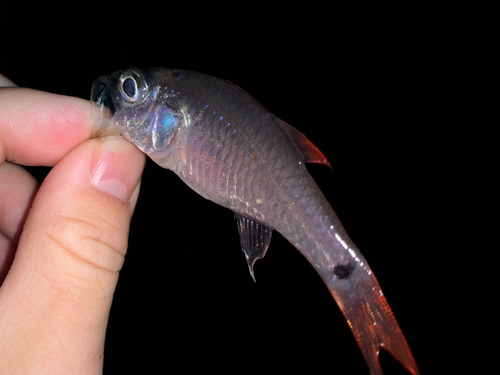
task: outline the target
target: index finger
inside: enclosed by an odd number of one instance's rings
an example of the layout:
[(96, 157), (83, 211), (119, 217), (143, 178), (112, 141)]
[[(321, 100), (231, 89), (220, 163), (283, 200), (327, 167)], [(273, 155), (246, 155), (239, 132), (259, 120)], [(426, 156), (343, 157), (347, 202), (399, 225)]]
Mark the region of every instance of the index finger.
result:
[(91, 110), (90, 102), (79, 98), (60, 95), (25, 88), (11, 87), (0, 88), (0, 165), (6, 160), (19, 164), (34, 166), (53, 166), (67, 153), (77, 145), (91, 138), (92, 131)]

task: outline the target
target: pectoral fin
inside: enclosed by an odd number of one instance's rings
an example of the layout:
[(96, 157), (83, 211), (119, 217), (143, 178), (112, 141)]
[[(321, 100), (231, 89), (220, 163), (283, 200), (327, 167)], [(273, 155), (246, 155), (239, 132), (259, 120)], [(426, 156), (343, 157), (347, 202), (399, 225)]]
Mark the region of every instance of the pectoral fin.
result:
[(273, 230), (257, 222), (237, 214), (235, 214), (235, 219), (237, 222), (241, 246), (246, 258), (250, 273), (254, 281), (255, 281), (253, 266), (256, 260), (264, 257), (270, 243), (272, 232)]

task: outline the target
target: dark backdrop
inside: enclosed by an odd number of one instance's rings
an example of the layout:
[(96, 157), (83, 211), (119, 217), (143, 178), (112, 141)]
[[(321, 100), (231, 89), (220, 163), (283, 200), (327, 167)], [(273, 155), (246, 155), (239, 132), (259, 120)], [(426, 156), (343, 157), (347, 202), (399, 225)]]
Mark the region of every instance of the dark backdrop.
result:
[[(406, 336), (423, 374), (487, 373), (493, 352), (491, 337), (498, 335), (495, 310), (498, 281), (495, 277), (498, 244), (491, 235), (498, 230), (492, 212), (498, 186), (492, 181), (497, 172), (498, 144), (491, 129), (498, 126), (498, 60), (493, 57), (498, 48), (493, 10), (480, 5), (436, 2), (431, 7), (414, 1), (355, 2), (342, 0), (324, 8), (310, 2), (299, 5), (275, 5), (250, 2), (231, 6), (206, 3), (152, 2), (83, 3), (76, 11), (74, 5), (3, 5), (0, 27), (0, 71), (19, 85), (88, 99), (93, 78), (131, 65), (160, 66), (195, 70), (230, 80), (252, 94), (273, 113), (305, 133), (326, 155), (334, 169), (312, 165), (310, 170), (350, 234), (371, 265)], [(105, 373), (137, 374), (141, 373), (300, 374), (368, 374), (367, 367), (341, 313), (312, 267), (288, 242), (275, 232), (266, 258), (256, 263), (256, 285), (249, 276), (231, 212), (199, 197), (171, 173), (148, 161), (130, 236), (130, 246), (114, 300), (106, 342)], [(386, 374), (406, 373), (392, 360), (382, 354)], [(33, 168), (41, 180), (48, 169)]]

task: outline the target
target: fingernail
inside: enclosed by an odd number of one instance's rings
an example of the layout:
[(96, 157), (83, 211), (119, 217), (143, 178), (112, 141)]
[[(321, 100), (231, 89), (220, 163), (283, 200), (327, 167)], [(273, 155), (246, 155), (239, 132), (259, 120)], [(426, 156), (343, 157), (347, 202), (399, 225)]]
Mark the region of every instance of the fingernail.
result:
[(130, 199), (139, 182), (142, 169), (143, 161), (137, 158), (137, 154), (131, 151), (132, 145), (126, 142), (123, 138), (117, 137), (106, 137), (97, 142), (92, 161), (90, 177), (93, 184), (99, 189), (125, 202), (129, 202)]

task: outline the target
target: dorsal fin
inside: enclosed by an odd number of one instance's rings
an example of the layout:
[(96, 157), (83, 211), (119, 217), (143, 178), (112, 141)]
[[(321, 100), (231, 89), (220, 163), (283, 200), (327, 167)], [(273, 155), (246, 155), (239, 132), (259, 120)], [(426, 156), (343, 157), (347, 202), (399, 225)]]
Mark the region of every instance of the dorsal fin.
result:
[(237, 222), (241, 246), (246, 258), (250, 273), (255, 283), (255, 278), (253, 268), (255, 261), (264, 257), (270, 243), (272, 232), (272, 230), (264, 225), (250, 219), (237, 214), (235, 214), (235, 219)]
[(308, 163), (316, 163), (323, 164), (327, 166), (332, 169), (331, 165), (327, 159), (321, 151), (301, 132), (285, 122), (276, 117), (275, 118), (278, 123), (283, 130), (290, 138), (295, 144), (304, 157), (304, 161)]

